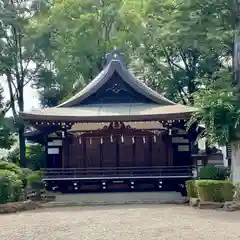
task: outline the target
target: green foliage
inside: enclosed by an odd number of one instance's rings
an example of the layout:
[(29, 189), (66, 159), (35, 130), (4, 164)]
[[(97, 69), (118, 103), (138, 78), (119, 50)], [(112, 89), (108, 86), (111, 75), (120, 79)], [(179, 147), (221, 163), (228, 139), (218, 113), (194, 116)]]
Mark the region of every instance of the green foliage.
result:
[(45, 157), (45, 152), (43, 146), (39, 144), (31, 144), (27, 145), (26, 146), (26, 155), (27, 167), (33, 170), (34, 171), (39, 170), (44, 167)]
[(196, 107), (198, 108), (198, 112), (192, 117), (191, 123), (198, 121), (204, 123), (207, 127), (202, 135), (206, 136), (210, 143), (216, 143), (225, 144), (230, 141), (238, 140), (239, 125), (240, 117), (239, 119), (240, 106), (239, 95), (235, 89), (229, 87), (227, 88), (215, 88), (203, 90), (195, 95), (196, 103)]
[(229, 60), (232, 54), (231, 50), (232, 38), (234, 31), (231, 24), (232, 18), (231, 5), (231, 1), (215, 0), (210, 2), (206, 0), (201, 1), (199, 0), (189, 1), (179, 0), (175, 1), (157, 0), (145, 1), (146, 2), (142, 17), (145, 24), (144, 33), (142, 36), (142, 45), (138, 50), (140, 55), (143, 60), (143, 64), (139, 67), (146, 71), (148, 80), (157, 90), (166, 92), (166, 95), (177, 102), (180, 101), (185, 104), (194, 104), (195, 100), (192, 95), (201, 89), (207, 87), (214, 82), (220, 77), (216, 73), (222, 70), (228, 70), (228, 75), (226, 80), (230, 78), (231, 74), (227, 65), (223, 64), (224, 59)]
[(15, 173), (9, 170), (0, 169), (0, 203), (4, 203), (8, 202), (19, 201), (22, 195), (23, 186), (23, 182), (19, 179), (19, 176)]
[(198, 196), (198, 194), (196, 186), (195, 180), (189, 180), (185, 182), (187, 183), (186, 184), (187, 194), (188, 198), (197, 198)]
[[(11, 130), (13, 130), (8, 126), (6, 118), (4, 118), (4, 115), (0, 113), (0, 148), (10, 149), (13, 144), (15, 141), (14, 137)], [(0, 106), (0, 110), (1, 112), (1, 108)], [(0, 95), (1, 97), (1, 92)]]
[(208, 164), (200, 169), (199, 174), (199, 179), (206, 179), (221, 180), (225, 180), (227, 177), (228, 173), (227, 169), (222, 167), (218, 167), (212, 164)]
[(219, 202), (229, 201), (233, 200), (234, 191), (234, 187), (233, 183), (229, 181), (209, 180), (197, 180), (196, 183), (198, 193), (200, 200), (204, 201), (208, 201)]
[(8, 161), (0, 161), (0, 170), (4, 171), (8, 171), (15, 175), (18, 179), (23, 180), (25, 176), (24, 175), (20, 167), (15, 164), (7, 162)]
[[(45, 154), (43, 146), (39, 144), (27, 144), (26, 147), (26, 167), (33, 170), (34, 171), (39, 170), (44, 167), (45, 158)], [(15, 148), (8, 154), (7, 159), (8, 161), (16, 164), (19, 165), (20, 153), (19, 148)]]
[(29, 33), (32, 37), (33, 42), (38, 58), (44, 58), (45, 61), (50, 63), (51, 67), (47, 66), (43, 66), (35, 79), (35, 86), (39, 89), (42, 105), (49, 106), (55, 105), (64, 99), (74, 94), (82, 88), (102, 70), (104, 61), (103, 57), (107, 52), (112, 50), (116, 47), (126, 53), (126, 59), (131, 58), (135, 47), (139, 45), (141, 41), (138, 41), (138, 37), (141, 36), (139, 31), (142, 23), (139, 17), (139, 1), (111, 0), (102, 1), (88, 0), (73, 0), (67, 1), (61, 0), (55, 2), (48, 10), (39, 14), (33, 23), (29, 27)]
[(28, 186), (32, 188), (36, 188), (36, 186), (41, 185), (42, 179), (42, 172), (40, 171), (35, 171), (37, 172), (32, 172), (32, 173), (28, 175)]
[(4, 175), (1, 175), (0, 173), (0, 204), (3, 204), (8, 202), (11, 201), (11, 197), (12, 191), (11, 186), (11, 182), (10, 178)]
[(17, 165), (13, 163), (10, 163), (6, 161), (0, 161), (0, 169), (1, 171), (5, 171), (12, 176), (14, 175), (17, 179), (15, 180), (20, 180), (22, 184), (23, 187), (25, 188), (27, 184), (27, 176), (33, 171), (29, 170), (31, 169), (21, 168)]
[(210, 164), (208, 165), (207, 165), (201, 168), (199, 172), (199, 178), (202, 179), (213, 179), (217, 180), (218, 176), (218, 168), (214, 165)]

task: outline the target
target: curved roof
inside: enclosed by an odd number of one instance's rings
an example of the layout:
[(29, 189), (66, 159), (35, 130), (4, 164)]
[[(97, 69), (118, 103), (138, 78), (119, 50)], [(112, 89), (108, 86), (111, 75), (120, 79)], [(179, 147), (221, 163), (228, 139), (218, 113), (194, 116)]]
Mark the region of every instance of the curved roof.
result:
[[(133, 76), (124, 64), (118, 51), (114, 51), (111, 53), (107, 54), (107, 64), (99, 74), (83, 89), (78, 93), (66, 101), (55, 107), (51, 108), (47, 108), (20, 113), (21, 117), (26, 120), (33, 120), (38, 121), (42, 120), (77, 121), (81, 122), (86, 121), (130, 121), (170, 119), (174, 119), (189, 118), (191, 113), (197, 110), (194, 108), (179, 104), (176, 104), (150, 88), (144, 83)], [(144, 98), (144, 101), (128, 102), (123, 102), (117, 103), (109, 101), (105, 103), (98, 100), (96, 102), (90, 101), (85, 101), (101, 92), (101, 88), (109, 83), (111, 86), (116, 85), (114, 81), (118, 78), (115, 74), (120, 77), (121, 82), (130, 87), (134, 93)], [(119, 94), (120, 89), (110, 89), (114, 94), (113, 96), (115, 100)], [(125, 94), (121, 100), (125, 100)]]
[(62, 121), (66, 121), (70, 120), (75, 121), (129, 121), (151, 120), (178, 119), (190, 117), (191, 113), (195, 111), (195, 108), (189, 107), (182, 105), (178, 104), (165, 106), (160, 106), (156, 104), (104, 104), (100, 105), (96, 104), (97, 105), (87, 105), (80, 107), (58, 107), (42, 109), (38, 110), (34, 110), (29, 113), (24, 113), (26, 118), (30, 120), (40, 120), (38, 121), (52, 120), (56, 119)]
[(57, 106), (58, 107), (70, 107), (80, 103), (88, 97), (94, 93), (108, 81), (110, 81), (112, 76), (113, 76), (114, 72), (118, 73), (122, 80), (132, 87), (135, 91), (141, 94), (147, 98), (158, 104), (165, 105), (174, 105), (175, 103), (166, 98), (162, 95), (158, 93), (150, 88), (144, 83), (133, 76), (119, 59), (115, 59), (113, 58), (109, 63), (91, 82), (83, 89), (78, 93), (66, 101)]

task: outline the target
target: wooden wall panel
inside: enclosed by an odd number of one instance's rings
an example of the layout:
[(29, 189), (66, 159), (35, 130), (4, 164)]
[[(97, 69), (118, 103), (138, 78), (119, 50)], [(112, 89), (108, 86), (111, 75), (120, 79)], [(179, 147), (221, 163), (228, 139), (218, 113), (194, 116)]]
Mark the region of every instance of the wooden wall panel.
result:
[(111, 142), (111, 140), (109, 137), (105, 137), (103, 138), (102, 151), (102, 167), (117, 167), (117, 163), (116, 146), (117, 143), (116, 138), (111, 139), (114, 141)]
[(86, 169), (87, 167), (91, 168), (96, 167), (100, 167), (101, 163), (100, 152), (100, 138), (98, 138), (94, 137), (96, 138), (91, 138), (91, 141), (90, 138), (86, 138)]
[(156, 141), (153, 140), (152, 143), (152, 166), (162, 166), (167, 165), (168, 157), (167, 159), (166, 145), (162, 137), (162, 135), (158, 136), (156, 136)]
[(149, 165), (150, 161), (149, 154), (149, 148), (148, 139), (149, 138), (145, 137), (145, 144), (143, 140), (143, 139), (144, 138), (139, 136), (135, 138), (136, 146), (136, 167), (150, 166)]
[(133, 144), (132, 137), (130, 136), (124, 136), (124, 141), (123, 143), (120, 137), (119, 146), (119, 167), (133, 167)]

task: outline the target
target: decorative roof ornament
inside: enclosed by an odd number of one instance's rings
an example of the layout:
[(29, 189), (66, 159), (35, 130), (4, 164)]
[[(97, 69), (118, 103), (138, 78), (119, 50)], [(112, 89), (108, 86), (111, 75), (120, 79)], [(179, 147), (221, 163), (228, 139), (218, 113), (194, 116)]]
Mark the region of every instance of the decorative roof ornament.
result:
[(121, 62), (123, 65), (124, 63), (124, 55), (121, 51), (116, 49), (117, 50), (114, 50), (110, 52), (105, 55), (105, 64), (103, 65), (107, 65), (113, 60), (117, 60)]

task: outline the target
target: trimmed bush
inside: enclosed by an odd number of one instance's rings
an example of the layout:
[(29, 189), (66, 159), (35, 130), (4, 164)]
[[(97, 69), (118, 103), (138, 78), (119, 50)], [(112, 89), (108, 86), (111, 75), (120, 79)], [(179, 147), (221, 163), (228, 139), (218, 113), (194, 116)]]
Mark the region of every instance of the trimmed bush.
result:
[(17, 175), (20, 180), (23, 180), (25, 177), (23, 172), (21, 168), (15, 164), (14, 163), (10, 163), (6, 161), (0, 161), (0, 170), (7, 170)]
[(12, 191), (12, 186), (10, 178), (8, 176), (0, 175), (0, 204), (3, 204), (11, 201), (12, 192), (13, 190)]
[(34, 187), (35, 183), (38, 183), (42, 181), (42, 173), (39, 171), (35, 171), (37, 172), (32, 172), (32, 173), (28, 175), (28, 186), (32, 188)]
[(196, 185), (198, 193), (200, 200), (204, 201), (221, 202), (230, 201), (233, 199), (234, 191), (234, 186), (231, 181), (210, 180), (209, 180), (197, 180), (196, 183)]
[(200, 169), (199, 174), (199, 179), (205, 179), (220, 180), (224, 180), (228, 177), (229, 173), (228, 169), (224, 167), (218, 167), (212, 164), (208, 164)]
[(21, 199), (23, 187), (23, 183), (22, 180), (20, 180), (18, 175), (13, 172), (9, 170), (6, 170), (0, 169), (0, 203), (4, 203), (9, 202), (18, 201)]
[(186, 184), (187, 194), (188, 198), (197, 198), (198, 196), (197, 189), (196, 185), (195, 180), (189, 180), (185, 182), (187, 183)]
[(22, 199), (23, 195), (23, 182), (21, 180), (17, 180), (12, 183), (12, 187), (13, 191), (12, 198), (11, 200), (14, 202), (20, 201)]

